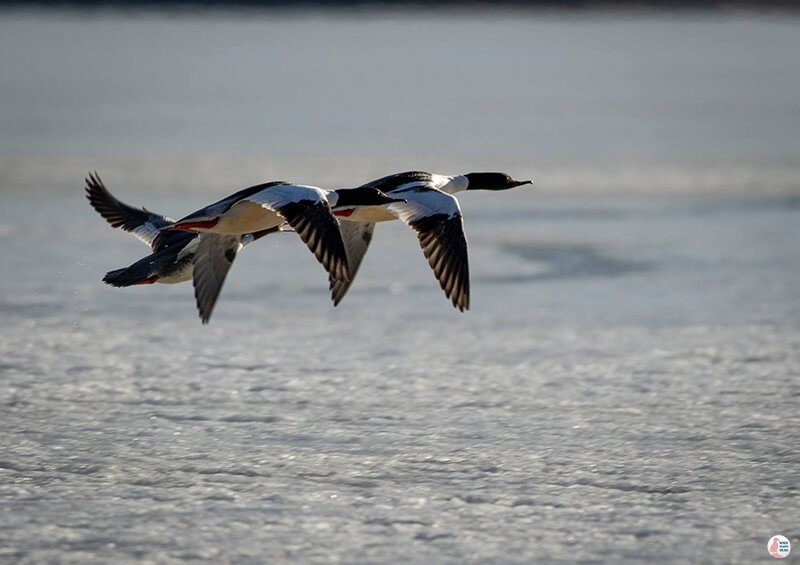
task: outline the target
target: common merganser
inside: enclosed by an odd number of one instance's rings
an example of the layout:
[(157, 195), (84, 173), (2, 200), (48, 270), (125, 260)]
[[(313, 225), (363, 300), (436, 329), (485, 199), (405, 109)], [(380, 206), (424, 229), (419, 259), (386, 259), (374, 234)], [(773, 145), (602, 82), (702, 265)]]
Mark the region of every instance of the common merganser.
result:
[(517, 181), (505, 173), (481, 172), (450, 176), (418, 171), (410, 171), (386, 176), (363, 185), (381, 190), (389, 196), (402, 197), (407, 202), (390, 204), (381, 208), (335, 210), (334, 214), (341, 220), (342, 238), (346, 246), (350, 280), (329, 276), (331, 295), (334, 305), (338, 305), (351, 285), (371, 240), (376, 222), (399, 219), (415, 230), (426, 258), (447, 297), (451, 299), (453, 306), (463, 311), (469, 308), (470, 296), (468, 250), (460, 206), (453, 194), (466, 190), (505, 190), (533, 183), (529, 180)]
[(182, 230), (205, 234), (217, 234), (215, 239), (200, 238), (194, 272), (195, 293), (202, 318), (204, 310), (209, 315), (214, 302), (209, 303), (208, 296), (216, 299), (222, 282), (219, 278), (230, 250), (236, 246), (236, 240), (241, 234), (279, 229), (286, 224), (292, 227), (331, 276), (338, 280), (350, 280), (347, 257), (338, 222), (333, 215), (333, 209), (345, 208), (359, 211), (363, 207), (374, 207), (405, 201), (401, 198), (391, 198), (376, 188), (367, 186), (351, 189), (328, 190), (306, 185), (296, 185), (281, 181), (276, 181), (253, 186), (242, 190), (166, 226), (167, 230)]
[[(102, 280), (107, 284), (117, 287), (156, 283), (175, 284), (192, 280), (199, 251), (214, 243), (215, 239), (224, 237), (210, 234), (200, 237), (195, 233), (164, 230), (176, 220), (150, 211), (145, 208), (135, 208), (119, 201), (108, 190), (95, 170), (85, 180), (85, 192), (90, 204), (111, 226), (131, 233), (150, 247), (153, 253), (124, 268), (109, 271)], [(216, 289), (204, 285), (202, 307), (198, 304), (203, 322), (207, 323), (223, 281), (238, 251), (246, 245), (270, 233), (281, 231), (279, 227), (241, 235), (236, 238), (225, 238), (224, 261), (217, 265), (215, 271)]]

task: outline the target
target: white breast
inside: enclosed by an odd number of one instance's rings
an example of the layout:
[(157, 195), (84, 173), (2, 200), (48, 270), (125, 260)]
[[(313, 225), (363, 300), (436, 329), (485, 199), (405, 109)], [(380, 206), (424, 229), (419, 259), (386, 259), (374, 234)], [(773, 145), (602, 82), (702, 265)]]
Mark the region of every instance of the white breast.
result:
[(283, 224), (285, 219), (276, 212), (268, 209), (259, 204), (245, 200), (235, 204), (224, 214), (220, 218), (214, 229), (214, 233), (235, 234), (251, 233), (275, 227)]
[(354, 209), (351, 215), (345, 216), (336, 216), (341, 220), (359, 222), (368, 222), (372, 223), (395, 220), (398, 217), (390, 213), (387, 209), (382, 206), (370, 206), (368, 207), (362, 207)]

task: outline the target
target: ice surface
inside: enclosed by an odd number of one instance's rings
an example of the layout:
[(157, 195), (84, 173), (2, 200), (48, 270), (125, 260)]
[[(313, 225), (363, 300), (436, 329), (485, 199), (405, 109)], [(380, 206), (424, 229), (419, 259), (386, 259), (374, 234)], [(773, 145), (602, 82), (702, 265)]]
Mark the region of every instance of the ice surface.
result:
[[(51, 197), (34, 219), (1, 213), (12, 235), (3, 237), (0, 349), (2, 557), (20, 562), (144, 561), (445, 562), (697, 561), (713, 545), (732, 563), (762, 560), (764, 540), (775, 531), (796, 537), (798, 406), (796, 385), (800, 364), (800, 225), (797, 205), (785, 197), (604, 199), (600, 204), (517, 192), (492, 199), (492, 209), (514, 211), (499, 225), (483, 197), (463, 196), (472, 253), (473, 311), (460, 316), (442, 296), (411, 233), (400, 225), (381, 225), (357, 281), (339, 308), (330, 306), (324, 273), (294, 236), (280, 233), (245, 249), (234, 266), (210, 327), (199, 325), (189, 285), (112, 289), (99, 283), (103, 272), (137, 257), (145, 248), (125, 234), (111, 232), (76, 194)], [(148, 204), (158, 211), (169, 204), (156, 199)]]

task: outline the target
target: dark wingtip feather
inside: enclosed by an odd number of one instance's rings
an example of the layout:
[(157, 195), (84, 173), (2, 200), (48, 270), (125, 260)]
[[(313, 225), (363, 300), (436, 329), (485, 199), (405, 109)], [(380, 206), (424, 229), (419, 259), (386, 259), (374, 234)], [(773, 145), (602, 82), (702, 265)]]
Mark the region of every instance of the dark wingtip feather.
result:
[(334, 307), (338, 306), (350, 288), (360, 268), (363, 258), (372, 239), (376, 223), (366, 222), (353, 222), (339, 222), (341, 236), (346, 250), (349, 281), (340, 280), (329, 274), (329, 289)]
[(203, 276), (199, 276), (195, 273), (194, 281), (195, 299), (198, 314), (202, 324), (206, 326), (209, 322), (216, 303), (217, 294), (212, 292), (205, 280)]
[(121, 228), (126, 231), (132, 231), (149, 221), (154, 223), (166, 223), (166, 219), (143, 208), (135, 208), (120, 201), (109, 192), (96, 170), (85, 177), (85, 195), (93, 209), (99, 214), (114, 228)]
[(278, 210), (332, 277), (346, 281), (351, 280), (345, 247), (341, 235), (338, 222), (333, 215), (329, 205), (325, 202), (300, 201), (291, 203)]
[(202, 324), (208, 324), (217, 302), (229, 271), (236, 257), (239, 245), (241, 244), (239, 236), (206, 235), (201, 237), (201, 241), (194, 264), (193, 281), (196, 306)]
[(329, 280), (329, 288), (331, 295), (332, 302), (334, 307), (338, 306), (343, 298), (350, 283), (340, 280), (330, 275)]
[(115, 200), (113, 196), (108, 191), (101, 180), (97, 171), (90, 171), (87, 177), (84, 178), (85, 184), (85, 197), (87, 198), (94, 209), (103, 215), (100, 209), (104, 207), (104, 201)]
[(195, 298), (198, 315), (203, 325), (207, 325), (209, 322), (217, 300), (209, 301), (206, 287), (202, 283), (198, 284), (198, 278), (195, 276)]
[(126, 206), (119, 201), (108, 191), (98, 173), (95, 171), (90, 173), (85, 179), (85, 195), (92, 207), (114, 228), (121, 227), (125, 228), (126, 220), (123, 207)]
[(420, 219), (409, 224), (417, 231), (418, 238), (425, 256), (446, 296), (457, 309), (462, 312), (469, 309), (469, 272), (467, 244), (463, 229), (462, 221), (460, 216), (446, 216), (442, 214), (438, 214)]

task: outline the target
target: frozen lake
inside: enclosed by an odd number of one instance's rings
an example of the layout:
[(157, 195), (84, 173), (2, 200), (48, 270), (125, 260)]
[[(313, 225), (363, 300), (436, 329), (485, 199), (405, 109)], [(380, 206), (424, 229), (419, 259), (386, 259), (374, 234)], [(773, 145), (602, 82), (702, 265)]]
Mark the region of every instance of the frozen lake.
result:
[[(439, 16), (228, 15), (224, 17), (0, 14), (0, 506), (0, 562), (422, 563), (766, 563), (766, 541), (776, 533), (798, 540), (800, 319), (800, 37), (795, 19), (566, 17), (555, 14)], [(94, 167), (123, 201), (177, 217), (249, 184), (277, 178), (342, 187), (410, 167), (448, 173), (495, 168), (538, 181), (536, 188), (461, 197), (470, 248), (473, 310), (459, 315), (442, 296), (410, 229), (381, 224), (352, 290), (337, 309), (330, 306), (324, 271), (292, 234), (273, 235), (247, 248), (237, 259), (209, 327), (199, 324), (190, 285), (112, 289), (99, 282), (105, 272), (139, 259), (146, 247), (102, 222), (82, 198), (82, 177)]]

